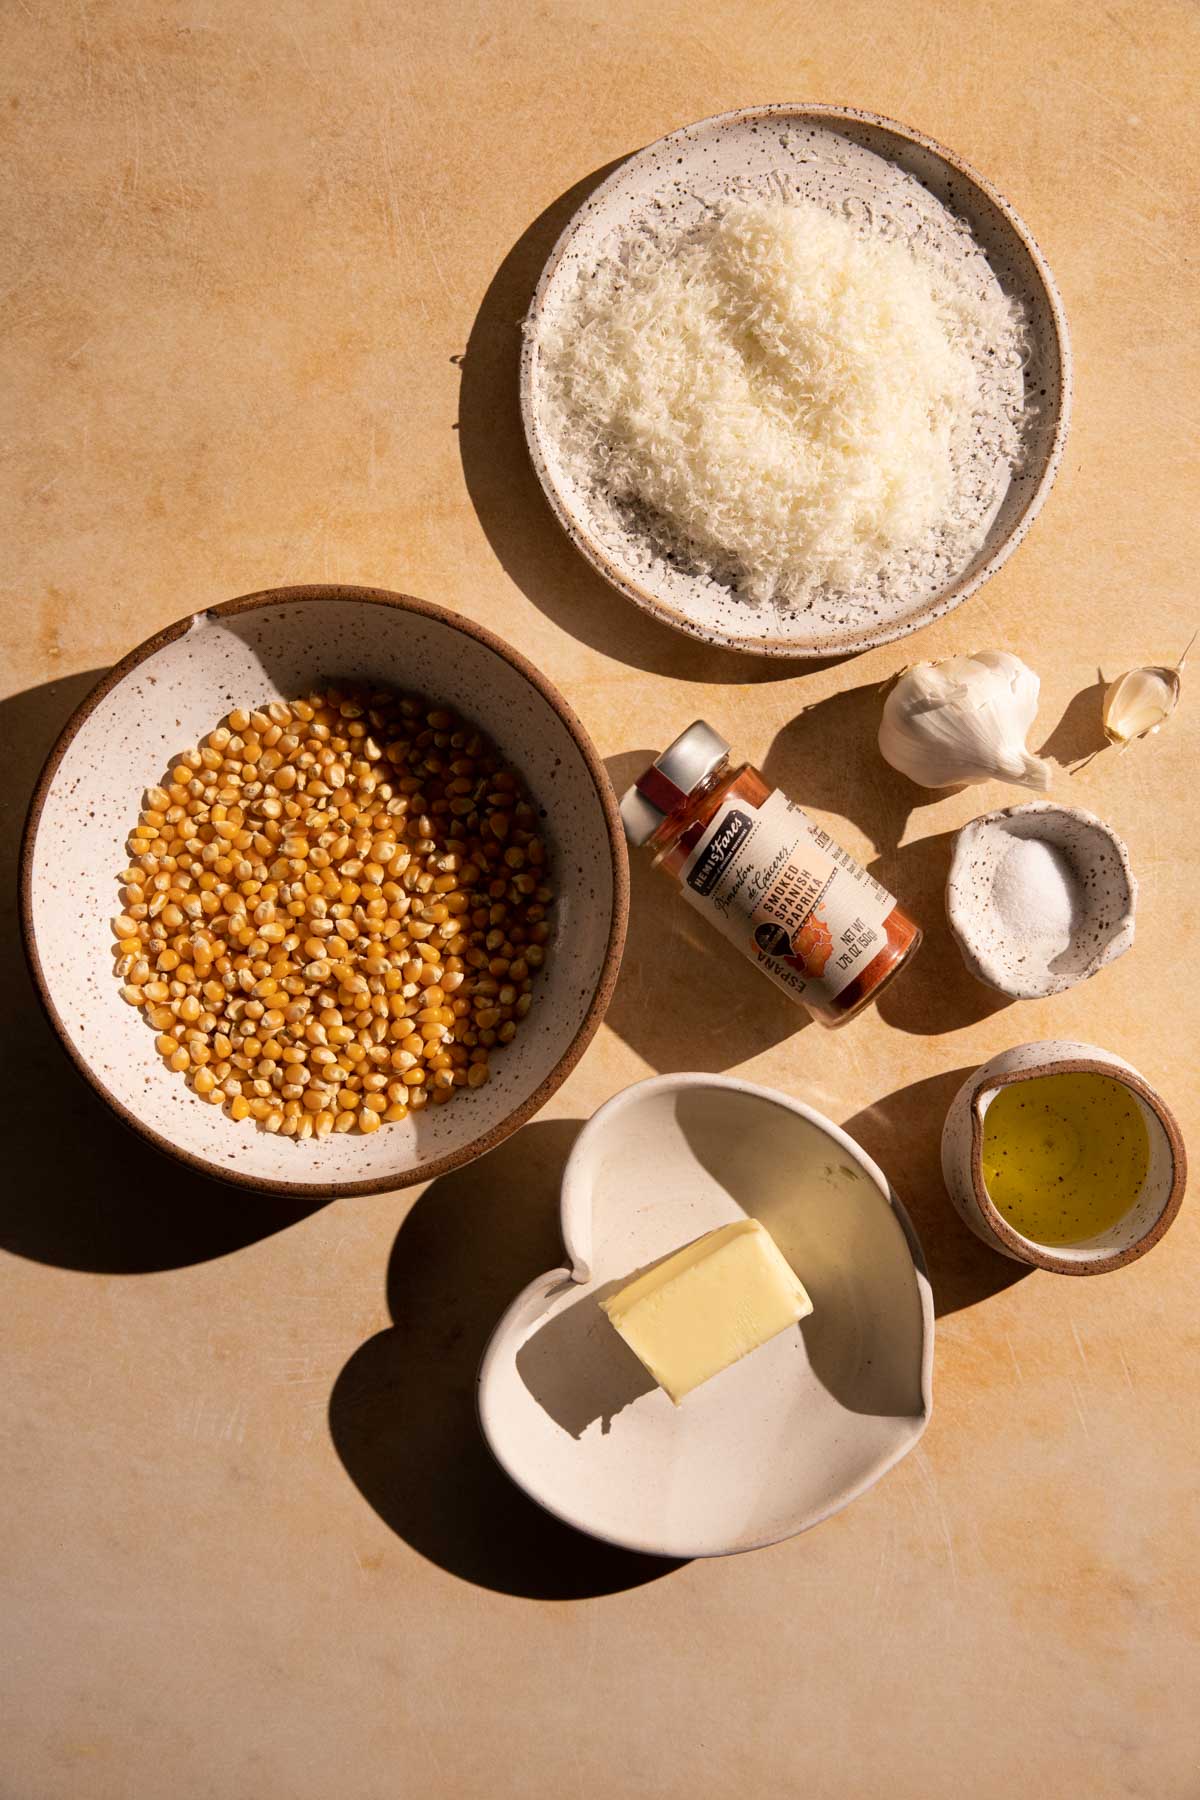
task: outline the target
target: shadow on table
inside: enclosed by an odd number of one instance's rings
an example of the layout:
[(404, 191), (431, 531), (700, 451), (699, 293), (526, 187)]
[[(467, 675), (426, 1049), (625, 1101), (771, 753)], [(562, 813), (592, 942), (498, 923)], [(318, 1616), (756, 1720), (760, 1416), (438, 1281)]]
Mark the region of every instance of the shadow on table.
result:
[[(1074, 765), (1089, 761), (1101, 751), (1110, 747), (1103, 729), (1103, 703), (1108, 684), (1098, 669), (1096, 682), (1073, 696), (1051, 734), (1040, 747), (1038, 754), (1055, 760), (1071, 773), (1075, 772)], [(1037, 799), (1038, 795), (1030, 794), (1028, 799)]]
[(953, 1098), (975, 1067), (971, 1065), (920, 1080), (880, 1099), (844, 1121), (844, 1129), (879, 1163), (905, 1206), (923, 1246), (938, 1316), (965, 1309), (1008, 1287), (1032, 1272), (1030, 1268), (989, 1249), (961, 1220), (946, 1191), (941, 1170), (940, 1149), (943, 1124)]
[(529, 310), (541, 271), (564, 226), (589, 194), (619, 165), (619, 158), (575, 183), (528, 226), (500, 264), (481, 303), (462, 360), (458, 428), (464, 478), (478, 519), (504, 569), (534, 605), (573, 637), (624, 663), (681, 680), (746, 683), (785, 679), (826, 665), (819, 663), (749, 656), (707, 645), (667, 627), (623, 597), (593, 570), (557, 523), (534, 472), (525, 441), (518, 401), (522, 322)]
[(17, 911), (20, 846), (27, 806), (42, 766), (62, 726), (104, 671), (94, 670), (31, 689), (0, 702), (0, 741), (5, 749), (6, 777), (0, 802), (0, 959), (5, 1012), (0, 1044), (0, 1073), (6, 1104), (4, 1179), (0, 1184), (0, 1247), (39, 1262), (102, 1273), (142, 1273), (200, 1262), (238, 1250), (308, 1216), (320, 1205), (246, 1194), (216, 1182), (161, 1154), (120, 1122), (75, 1070), (41, 1007), (24, 960)]
[(496, 1591), (536, 1599), (575, 1599), (634, 1588), (670, 1573), (680, 1564), (616, 1549), (577, 1532), (535, 1506), (501, 1471), (482, 1440), (476, 1417), (476, 1374), (488, 1337), (509, 1303), (532, 1278), (563, 1264), (558, 1201), (562, 1170), (582, 1121), (536, 1121), (476, 1163), (434, 1181), (410, 1211), (394, 1243), (386, 1281), (393, 1326), (364, 1343), (341, 1371), (330, 1399), (329, 1424), (334, 1445), (351, 1478), (385, 1523), (423, 1556), (465, 1580)]
[(852, 819), (865, 833), (877, 852), (888, 852), (901, 842), (911, 812), (942, 799), (943, 795), (920, 788), (885, 762), (876, 745), (886, 683), (873, 682), (835, 693), (798, 710), (796, 716), (781, 728), (764, 759), (763, 771), (769, 783), (790, 795), (803, 807)]
[(880, 1014), (893, 1028), (917, 1035), (934, 1035), (972, 1025), (1013, 1004), (1011, 997), (983, 984), (969, 972), (946, 916), (945, 891), (955, 831), (931, 835), (881, 855), (870, 864), (870, 872), (899, 899), (906, 912), (923, 928), (923, 942), (909, 964), (881, 994), (877, 1003)]

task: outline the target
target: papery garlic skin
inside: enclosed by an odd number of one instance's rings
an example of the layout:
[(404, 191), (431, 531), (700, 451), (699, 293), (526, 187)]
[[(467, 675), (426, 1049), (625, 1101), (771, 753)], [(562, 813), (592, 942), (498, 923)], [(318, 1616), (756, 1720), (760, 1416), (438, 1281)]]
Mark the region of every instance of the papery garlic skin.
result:
[(1044, 792), (1050, 785), (1051, 764), (1026, 750), (1025, 737), (1037, 711), (1040, 679), (1020, 658), (1009, 652), (986, 651), (913, 666), (901, 675), (886, 699), (879, 730), (879, 749), (887, 762), (921, 786), (941, 789), (995, 778)]
[(1123, 747), (1135, 740), (1156, 732), (1171, 717), (1179, 698), (1181, 685), (1178, 670), (1165, 668), (1140, 668), (1128, 672), (1111, 683), (1104, 696), (1103, 729), (1109, 741)]

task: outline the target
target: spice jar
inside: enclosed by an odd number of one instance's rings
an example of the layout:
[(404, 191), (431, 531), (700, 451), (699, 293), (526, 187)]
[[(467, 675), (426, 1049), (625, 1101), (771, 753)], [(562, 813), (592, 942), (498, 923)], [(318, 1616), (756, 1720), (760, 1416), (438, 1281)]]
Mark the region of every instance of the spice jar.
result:
[(639, 778), (620, 803), (628, 841), (651, 848), (655, 865), (678, 882), (684, 897), (824, 1026), (838, 1027), (869, 1005), (922, 941), (920, 929), (902, 912), (894, 897), (789, 798), (771, 787), (749, 762), (730, 766), (730, 746), (703, 720), (690, 725)]

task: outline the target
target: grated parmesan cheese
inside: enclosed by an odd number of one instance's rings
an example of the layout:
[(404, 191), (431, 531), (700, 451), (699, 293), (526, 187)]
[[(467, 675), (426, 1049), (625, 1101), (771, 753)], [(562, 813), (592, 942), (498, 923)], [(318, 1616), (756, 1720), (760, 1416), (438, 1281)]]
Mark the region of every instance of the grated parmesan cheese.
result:
[[(1003, 407), (981, 369), (1011, 372), (1023, 356), (1021, 315), (988, 272), (920, 251), (878, 221), (857, 222), (814, 203), (749, 200), (722, 204), (681, 239), (645, 229), (594, 268), (581, 269), (537, 326), (541, 370), (559, 456), (572, 478), (636, 520), (671, 558), (750, 597), (797, 605), (817, 593), (859, 593), (898, 559), (964, 566), (978, 545), (1020, 450), (1019, 410)], [(996, 495), (983, 493), (971, 441), (985, 420)], [(971, 266), (984, 260), (968, 237)]]

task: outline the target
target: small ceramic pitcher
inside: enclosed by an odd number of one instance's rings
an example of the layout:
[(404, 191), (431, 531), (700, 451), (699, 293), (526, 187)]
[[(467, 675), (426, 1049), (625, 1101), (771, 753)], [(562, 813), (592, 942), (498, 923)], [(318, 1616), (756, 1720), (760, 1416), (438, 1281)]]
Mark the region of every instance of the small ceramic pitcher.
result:
[[(962, 1085), (947, 1114), (942, 1141), (943, 1174), (950, 1196), (966, 1224), (989, 1246), (1018, 1261), (1065, 1274), (1094, 1274), (1116, 1269), (1145, 1254), (1167, 1230), (1180, 1207), (1186, 1183), (1186, 1156), (1178, 1124), (1162, 1100), (1127, 1062), (1105, 1049), (1072, 1041), (1050, 1040), (1013, 1047), (987, 1062)], [(1019, 1234), (991, 1202), (982, 1169), (983, 1123), (988, 1108), (1003, 1086), (1041, 1076), (1068, 1073), (1100, 1074), (1123, 1084), (1138, 1102), (1148, 1133), (1150, 1152), (1148, 1174), (1130, 1208), (1109, 1230), (1078, 1245), (1042, 1246)]]

